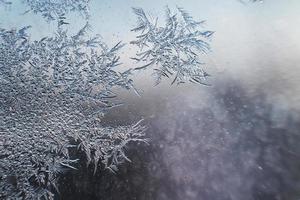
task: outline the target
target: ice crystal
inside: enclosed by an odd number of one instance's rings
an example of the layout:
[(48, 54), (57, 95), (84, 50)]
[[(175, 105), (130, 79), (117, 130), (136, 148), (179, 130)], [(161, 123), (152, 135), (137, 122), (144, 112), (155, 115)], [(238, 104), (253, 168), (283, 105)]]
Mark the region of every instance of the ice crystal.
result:
[(202, 84), (206, 84), (206, 79), (208, 75), (203, 69), (203, 63), (200, 59), (200, 54), (209, 52), (210, 48), (209, 41), (214, 32), (210, 31), (205, 31), (199, 30), (204, 23), (204, 21), (195, 21), (184, 9), (177, 7), (178, 13), (176, 14), (172, 14), (169, 8), (166, 8), (166, 22), (164, 26), (159, 26), (158, 19), (151, 21), (149, 15), (148, 17), (142, 8), (133, 8), (133, 12), (137, 17), (137, 26), (132, 31), (141, 33), (136, 38), (136, 40), (131, 42), (131, 44), (137, 45), (140, 50), (133, 59), (140, 63), (145, 63), (136, 69), (137, 70), (146, 69), (151, 67), (154, 68), (154, 74), (156, 77), (156, 84), (160, 83), (163, 77), (174, 77), (172, 83), (180, 84), (188, 81)]
[(124, 153), (124, 147), (131, 141), (144, 141), (143, 136), (144, 127), (139, 124), (116, 127), (103, 127), (100, 121), (107, 109), (119, 105), (111, 100), (115, 95), (113, 88), (118, 87), (129, 89), (133, 88), (132, 81), (130, 77), (131, 71), (118, 72), (114, 69), (119, 64), (118, 50), (123, 46), (120, 42), (111, 49), (99, 40), (99, 36), (87, 38), (88, 23), (77, 34), (70, 36), (60, 22), (55, 36), (43, 38), (37, 41), (30, 41), (28, 33), (29, 26), (16, 30), (0, 29), (0, 198), (21, 199), (38, 199), (42, 198), (53, 199), (53, 192), (58, 175), (66, 169), (73, 169), (72, 164), (78, 160), (69, 156), (69, 151), (74, 148), (86, 153), (87, 165), (93, 164), (96, 172), (98, 166), (115, 171), (118, 164), (128, 159)]
[[(19, 0), (26, 5), (28, 9), (25, 13), (32, 12), (36, 14), (41, 14), (47, 21), (56, 20), (61, 16), (67, 14), (71, 12), (76, 12), (80, 13), (83, 17), (87, 19), (89, 16), (89, 4), (90, 0)], [(12, 1), (8, 0), (0, 0), (0, 4), (9, 5), (13, 3)]]
[[(124, 150), (129, 142), (145, 142), (144, 135), (145, 128), (140, 121), (132, 125), (113, 127), (104, 127), (100, 121), (109, 108), (120, 105), (114, 100), (116, 96), (114, 88), (131, 89), (136, 92), (131, 79), (132, 69), (122, 72), (117, 71), (115, 67), (120, 65), (118, 52), (124, 45), (120, 42), (110, 48), (101, 41), (99, 36), (90, 37), (88, 34), (89, 26), (88, 22), (76, 35), (70, 35), (64, 27), (68, 24), (65, 20), (65, 14), (74, 11), (78, 11), (88, 18), (88, 0), (23, 0), (24, 4), (28, 5), (30, 11), (41, 14), (47, 21), (56, 20), (58, 24), (57, 30), (54, 36), (45, 37), (39, 40), (31, 41), (28, 33), (29, 25), (19, 29), (6, 30), (0, 28), (0, 199), (53, 199), (56, 187), (57, 178), (68, 169), (75, 169), (74, 164), (80, 159), (69, 153), (75, 151), (84, 152), (87, 166), (92, 165), (95, 173), (98, 168), (116, 171), (118, 164), (130, 159), (125, 155)], [(163, 77), (175, 76), (173, 83), (180, 83), (188, 81), (204, 84), (208, 74), (202, 69), (199, 54), (208, 52), (210, 48), (208, 42), (213, 32), (209, 31), (198, 31), (203, 22), (196, 22), (182, 9), (178, 7), (179, 16), (174, 15), (167, 9), (167, 22), (165, 27), (158, 27), (157, 23), (151, 23), (143, 10), (134, 8), (134, 12), (138, 17), (138, 27), (132, 31), (142, 32), (132, 44), (137, 45), (141, 50), (134, 59), (148, 63), (134, 70), (140, 70), (156, 65), (157, 85)], [(10, 1), (0, 0), (0, 4), (11, 4)]]
[(60, 16), (68, 13), (74, 11), (81, 13), (85, 18), (87, 18), (89, 14), (88, 15), (89, 5), (88, 5), (90, 0), (23, 0), (24, 3), (29, 7), (29, 11), (31, 11), (35, 13), (41, 13), (43, 17), (47, 19), (48, 20), (52, 20), (56, 19)]

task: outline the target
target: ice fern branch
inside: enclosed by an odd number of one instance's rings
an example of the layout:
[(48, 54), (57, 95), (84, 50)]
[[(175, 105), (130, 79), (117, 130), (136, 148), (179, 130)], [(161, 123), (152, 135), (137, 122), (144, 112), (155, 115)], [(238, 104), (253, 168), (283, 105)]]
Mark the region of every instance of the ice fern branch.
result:
[(133, 8), (133, 11), (137, 18), (137, 26), (131, 30), (138, 33), (135, 40), (130, 43), (136, 45), (140, 50), (133, 59), (139, 63), (144, 63), (139, 67), (135, 68), (135, 70), (139, 70), (153, 68), (156, 79), (156, 84), (159, 84), (164, 77), (171, 78), (172, 76), (172, 84), (175, 83), (180, 84), (188, 81), (201, 84), (207, 84), (207, 77), (210, 75), (203, 70), (203, 62), (201, 62), (200, 55), (204, 54), (210, 51), (210, 40), (214, 32), (213, 31), (201, 30), (201, 28), (204, 24), (204, 21), (195, 21), (184, 9), (177, 7), (177, 13), (173, 14), (167, 6), (165, 13), (166, 13), (166, 21), (164, 26), (159, 26), (158, 19), (151, 21), (142, 8)]
[[(76, 12), (81, 14), (85, 19), (89, 19), (89, 4), (90, 0), (18, 0), (20, 1), (27, 6), (28, 10), (24, 13), (32, 12), (36, 14), (41, 14), (43, 18), (44, 18), (48, 21), (56, 20), (61, 16), (67, 14), (71, 12)], [(10, 0), (0, 0), (0, 4), (7, 5), (12, 5), (14, 2)]]
[(28, 6), (29, 9), (28, 12), (32, 12), (42, 14), (43, 17), (48, 20), (48, 21), (57, 19), (59, 16), (67, 14), (67, 13), (75, 11), (82, 14), (85, 18), (88, 18), (89, 14), (89, 1), (91, 0), (22, 0), (24, 4)]

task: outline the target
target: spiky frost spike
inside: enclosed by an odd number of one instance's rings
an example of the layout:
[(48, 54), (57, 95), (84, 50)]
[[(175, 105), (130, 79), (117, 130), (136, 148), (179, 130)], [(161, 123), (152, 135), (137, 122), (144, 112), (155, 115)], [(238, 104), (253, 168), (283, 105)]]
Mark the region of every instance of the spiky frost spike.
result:
[(119, 65), (118, 52), (122, 47), (121, 42), (109, 49), (98, 37), (87, 37), (87, 25), (76, 34), (70, 37), (63, 25), (59, 26), (56, 34), (51, 37), (47, 37), (31, 42), (27, 31), (30, 27), (25, 27), (18, 30), (0, 30), (0, 197), (6, 199), (33, 199), (44, 198), (48, 200), (54, 198), (51, 189), (56, 183), (57, 177), (67, 169), (74, 170), (73, 164), (78, 160), (69, 156), (70, 149), (78, 149), (86, 153), (87, 165), (94, 165), (95, 172), (101, 165), (108, 169), (115, 170), (118, 165), (128, 159), (123, 150), (129, 142), (144, 141), (144, 126), (138, 125), (111, 127), (102, 127), (100, 120), (109, 108), (119, 105), (112, 100), (116, 96), (112, 90), (117, 87), (128, 89), (134, 88), (130, 76), (132, 71), (118, 72), (114, 68)]
[(133, 59), (142, 65), (134, 69), (137, 70), (141, 70), (151, 68), (153, 68), (154, 74), (156, 78), (155, 83), (159, 84), (163, 78), (173, 78), (172, 83), (180, 84), (188, 81), (191, 82), (207, 85), (207, 74), (203, 69), (203, 63), (201, 60), (200, 55), (210, 51), (210, 40), (214, 32), (212, 31), (201, 30), (199, 25), (203, 24), (204, 21), (197, 22), (183, 9), (178, 7), (177, 9), (179, 13), (172, 14), (171, 10), (167, 7), (166, 10), (166, 22), (164, 26), (158, 26), (157, 20), (155, 23), (149, 21), (148, 18), (142, 8), (133, 8), (133, 12), (137, 17), (137, 26), (132, 31), (141, 33), (136, 36), (136, 40), (130, 42), (131, 44), (136, 45), (140, 50)]

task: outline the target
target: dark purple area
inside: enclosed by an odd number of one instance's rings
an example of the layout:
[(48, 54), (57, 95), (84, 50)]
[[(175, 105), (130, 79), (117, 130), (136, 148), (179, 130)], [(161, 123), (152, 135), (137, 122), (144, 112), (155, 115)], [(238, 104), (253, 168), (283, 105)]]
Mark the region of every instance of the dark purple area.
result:
[(288, 109), (280, 109), (279, 105), (268, 102), (264, 92), (257, 92), (251, 97), (241, 85), (233, 81), (229, 81), (224, 84), (219, 84), (208, 90), (205, 101), (198, 98), (195, 91), (195, 96), (188, 96), (183, 93), (175, 97), (152, 100), (143, 99), (133, 107), (125, 107), (112, 111), (103, 122), (107, 124), (116, 123), (130, 123), (145, 116), (145, 121), (148, 125), (147, 135), (150, 140), (150, 145), (142, 144), (132, 144), (127, 151), (132, 163), (124, 163), (116, 174), (106, 171), (98, 171), (95, 177), (83, 164), (78, 171), (71, 171), (61, 178), (59, 187), (61, 194), (57, 195), (57, 199), (71, 200), (82, 199), (90, 200), (94, 199), (117, 200), (217, 200), (297, 200), (300, 196), (300, 132), (299, 113)]

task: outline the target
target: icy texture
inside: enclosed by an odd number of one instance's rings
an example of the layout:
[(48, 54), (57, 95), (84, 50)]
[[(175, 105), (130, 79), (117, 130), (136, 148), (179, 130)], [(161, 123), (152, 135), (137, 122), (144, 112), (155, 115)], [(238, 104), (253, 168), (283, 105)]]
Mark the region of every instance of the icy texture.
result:
[(28, 26), (18, 30), (10, 30), (0, 29), (0, 163), (0, 197), (16, 199), (35, 199), (43, 197), (47, 199), (52, 199), (53, 195), (49, 190), (55, 188), (56, 177), (66, 169), (72, 169), (72, 163), (77, 162), (76, 158), (70, 158), (69, 151), (75, 148), (86, 153), (87, 165), (93, 163), (96, 172), (98, 166), (115, 171), (117, 165), (127, 159), (123, 150), (127, 143), (131, 141), (143, 141), (143, 135), (144, 127), (138, 123), (130, 126), (110, 127), (102, 127), (100, 121), (106, 110), (117, 105), (110, 100), (115, 96), (112, 89), (117, 87), (132, 89), (132, 81), (129, 77), (131, 71), (126, 71), (122, 73), (114, 71), (114, 67), (119, 64), (117, 52), (123, 45), (119, 43), (111, 49), (102, 43), (97, 36), (91, 38), (86, 36), (88, 25), (84, 27), (75, 35), (69, 36), (62, 26), (61, 19), (55, 36), (31, 42), (27, 33)]
[[(48, 21), (55, 20), (59, 23), (54, 36), (45, 37), (39, 40), (31, 41), (27, 31), (32, 27), (27, 26), (17, 30), (0, 29), (0, 199), (53, 199), (58, 177), (68, 169), (75, 169), (74, 164), (80, 159), (69, 152), (84, 152), (87, 166), (93, 165), (95, 174), (98, 168), (116, 171), (119, 164), (128, 159), (125, 154), (124, 149), (130, 141), (145, 142), (144, 135), (145, 126), (140, 125), (140, 121), (133, 125), (113, 127), (102, 127), (101, 120), (104, 114), (111, 108), (120, 105), (113, 100), (116, 95), (113, 88), (132, 89), (137, 93), (132, 83), (131, 75), (133, 70), (122, 72), (115, 71), (115, 67), (119, 65), (118, 51), (124, 45), (120, 42), (111, 48), (100, 41), (99, 36), (90, 37), (87, 32), (89, 28), (88, 22), (76, 35), (70, 36), (65, 28), (65, 14), (74, 11), (81, 12), (88, 20), (88, 0), (72, 1), (24, 0), (23, 3), (27, 5), (33, 13), (40, 14)], [(175, 75), (173, 82), (180, 83), (187, 81), (205, 84), (205, 79), (208, 75), (201, 67), (198, 54), (209, 50), (209, 45), (206, 41), (214, 33), (210, 31), (199, 32), (195, 29), (204, 22), (195, 22), (183, 9), (177, 8), (181, 16), (180, 20), (167, 9), (167, 24), (164, 28), (151, 24), (142, 9), (134, 9), (139, 21), (139, 27), (133, 31), (148, 32), (139, 36), (137, 41), (132, 42), (140, 47), (142, 51), (137, 54), (136, 60), (150, 62), (144, 66), (134, 69), (138, 70), (154, 65), (159, 66), (156, 70), (158, 84), (163, 76)], [(10, 1), (0, 0), (0, 4), (9, 5)]]
[(245, 3), (249, 2), (247, 3), (252, 2), (253, 3), (258, 2), (262, 3), (265, 1), (261, 0), (238, 0), (243, 3)]
[(23, 2), (31, 9), (28, 11), (31, 11), (35, 13), (41, 13), (43, 17), (47, 19), (48, 20), (52, 20), (56, 19), (60, 16), (70, 12), (75, 11), (79, 12), (85, 16), (87, 19), (88, 15), (88, 5), (90, 0), (23, 0)]
[(177, 8), (178, 12), (177, 14), (172, 14), (169, 8), (166, 8), (166, 22), (163, 27), (159, 26), (157, 18), (153, 24), (150, 19), (141, 8), (133, 8), (133, 12), (137, 17), (137, 26), (132, 31), (141, 33), (136, 38), (136, 40), (131, 42), (131, 44), (137, 45), (140, 50), (133, 59), (144, 64), (135, 70), (147, 69), (148, 67), (154, 68), (154, 74), (156, 78), (156, 84), (160, 83), (163, 77), (173, 77), (172, 83), (180, 84), (189, 81), (194, 83), (207, 84), (206, 79), (208, 75), (202, 68), (203, 63), (200, 60), (200, 54), (207, 53), (210, 49), (209, 40), (214, 32), (199, 30), (204, 23), (204, 21), (196, 21), (185, 11), (181, 8)]
[[(83, 17), (87, 19), (89, 16), (89, 1), (91, 0), (19, 0), (21, 1), (26, 5), (28, 9), (26, 12), (32, 12), (36, 14), (40, 14), (48, 21), (55, 20), (59, 18), (61, 16), (71, 12), (79, 12)], [(7, 0), (0, 0), (0, 4), (9, 5), (13, 3), (13, 1)]]
[(11, 1), (5, 0), (0, 0), (0, 6), (1, 4), (6, 5), (10, 5), (11, 3)]

